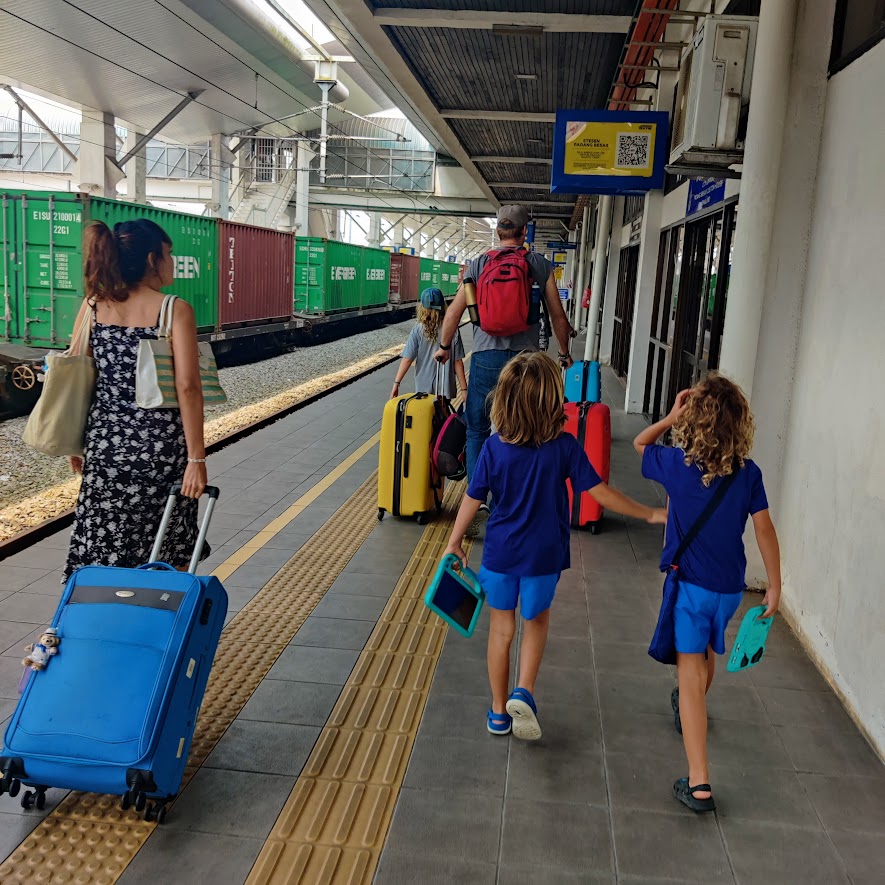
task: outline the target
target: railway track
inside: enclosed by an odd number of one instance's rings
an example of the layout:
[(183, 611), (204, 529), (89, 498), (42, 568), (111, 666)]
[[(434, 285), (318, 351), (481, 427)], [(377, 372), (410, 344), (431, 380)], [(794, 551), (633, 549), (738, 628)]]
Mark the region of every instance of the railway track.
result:
[[(291, 405), (242, 427), (207, 445), (207, 453), (211, 455), (238, 441), (335, 392), (400, 359), (399, 354), (384, 360)], [(0, 561), (22, 551), (72, 524), (75, 510), (71, 508), (39, 524), (24, 530), (0, 543)]]

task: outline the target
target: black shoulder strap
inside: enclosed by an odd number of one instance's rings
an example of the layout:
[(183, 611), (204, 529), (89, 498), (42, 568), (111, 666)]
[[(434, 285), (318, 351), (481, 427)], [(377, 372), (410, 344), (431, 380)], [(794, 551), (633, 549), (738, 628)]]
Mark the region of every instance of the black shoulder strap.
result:
[(699, 516), (681, 541), (672, 559), (672, 564), (678, 566), (679, 560), (719, 506), (728, 490), (735, 480), (739, 471), (736, 463), (732, 473), (723, 479)]

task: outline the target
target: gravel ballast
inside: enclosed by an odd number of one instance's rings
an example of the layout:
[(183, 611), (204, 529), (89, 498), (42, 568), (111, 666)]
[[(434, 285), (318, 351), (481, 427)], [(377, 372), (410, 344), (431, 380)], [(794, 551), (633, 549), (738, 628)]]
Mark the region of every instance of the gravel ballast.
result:
[[(414, 322), (407, 321), (316, 346), (300, 348), (290, 353), (258, 362), (220, 370), (221, 381), (228, 398), (227, 404), (206, 409), (206, 440), (208, 444), (258, 420), (316, 394), (398, 354)], [(27, 447), (21, 440), (27, 418), (18, 418), (0, 422), (0, 541), (63, 512), (74, 505), (80, 479), (72, 479), (66, 459), (45, 456)]]

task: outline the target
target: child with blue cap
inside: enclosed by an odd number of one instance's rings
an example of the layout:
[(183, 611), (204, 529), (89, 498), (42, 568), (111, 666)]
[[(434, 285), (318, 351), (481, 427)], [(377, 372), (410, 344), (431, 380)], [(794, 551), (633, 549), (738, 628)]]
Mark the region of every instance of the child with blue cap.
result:
[[(415, 368), (415, 390), (419, 393), (436, 394), (454, 398), (456, 377), (460, 391), (467, 392), (467, 382), (464, 366), (464, 348), (458, 331), (451, 344), (451, 358), (445, 366), (435, 363), (434, 356), (440, 344), (440, 336), (446, 305), (442, 291), (434, 286), (422, 291), (417, 308), (417, 324), (410, 333), (403, 350), (401, 362), (398, 367), (390, 398), (399, 396), (401, 382), (414, 362)], [(441, 390), (437, 390), (437, 371), (441, 374)]]

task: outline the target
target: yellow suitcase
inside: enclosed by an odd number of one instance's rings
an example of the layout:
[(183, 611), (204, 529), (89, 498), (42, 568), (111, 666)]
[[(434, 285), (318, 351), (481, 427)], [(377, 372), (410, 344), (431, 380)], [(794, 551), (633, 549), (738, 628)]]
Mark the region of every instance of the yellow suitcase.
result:
[(431, 468), (431, 447), (434, 425), (435, 397), (424, 393), (403, 395), (388, 401), (384, 407), (381, 434), (378, 481), (378, 518), (382, 520), (386, 511), (396, 516), (417, 516), (420, 525), (426, 522), (434, 506), (439, 509), (442, 490), (442, 481)]

